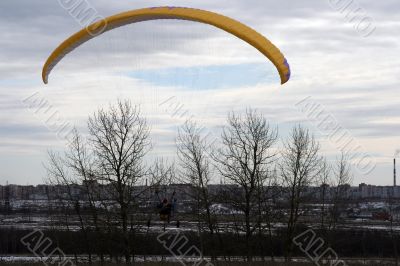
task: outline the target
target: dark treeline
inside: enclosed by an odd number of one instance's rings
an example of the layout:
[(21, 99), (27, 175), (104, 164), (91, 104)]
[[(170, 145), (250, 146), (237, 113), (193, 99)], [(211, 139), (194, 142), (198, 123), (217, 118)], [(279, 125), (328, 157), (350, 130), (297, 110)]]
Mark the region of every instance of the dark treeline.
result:
[[(381, 257), (382, 258), (392, 257), (392, 244), (390, 235), (384, 234), (380, 231), (340, 231), (336, 232), (335, 241), (330, 246), (344, 257), (371, 258)], [(201, 236), (204, 246), (204, 256), (216, 256), (225, 258), (227, 260), (231, 257), (246, 257), (246, 242), (245, 235), (241, 235), (226, 233), (221, 235), (222, 243), (214, 240), (216, 243), (210, 243), (212, 240), (208, 234), (204, 234)], [(272, 242), (265, 236), (252, 239), (250, 244), (253, 256), (269, 258), (274, 257), (281, 257), (285, 255), (284, 242), (285, 230), (279, 230), (273, 238)], [(66, 254), (73, 255), (87, 255), (85, 251), (86, 247), (84, 242), (81, 241), (83, 237), (82, 232), (72, 232), (53, 230), (47, 230), (42, 232), (57, 244)], [(21, 242), (21, 238), (32, 232), (28, 230), (10, 229), (0, 229), (0, 255), (16, 254), (14, 255), (31, 253)], [(130, 239), (133, 244), (135, 255), (145, 256), (157, 255), (171, 256), (171, 253), (162, 246), (157, 240), (157, 234), (150, 234), (146, 235), (138, 234), (132, 234)], [(109, 259), (117, 258), (123, 256), (123, 243), (120, 242), (120, 236), (116, 234), (108, 238), (106, 242), (101, 242), (96, 232), (90, 232), (88, 235), (89, 240), (92, 244), (90, 248), (93, 254), (98, 254), (105, 251)], [(197, 233), (189, 232), (184, 234), (188, 238), (191, 245), (200, 246), (200, 238)], [(292, 256), (298, 256), (302, 257), (305, 255), (299, 250), (295, 250)], [(316, 231), (317, 234), (323, 235), (321, 231)], [(397, 246), (400, 246), (400, 241), (397, 239)], [(212, 252), (209, 247), (213, 247)]]

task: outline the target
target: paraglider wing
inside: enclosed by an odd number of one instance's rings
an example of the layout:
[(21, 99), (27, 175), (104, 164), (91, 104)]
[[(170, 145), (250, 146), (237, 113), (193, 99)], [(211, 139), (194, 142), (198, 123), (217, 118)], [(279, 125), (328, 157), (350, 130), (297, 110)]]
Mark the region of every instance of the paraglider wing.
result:
[(85, 42), (105, 32), (121, 26), (138, 22), (159, 19), (176, 19), (194, 21), (212, 25), (232, 34), (248, 43), (257, 49), (270, 60), (278, 70), (282, 84), (286, 83), (290, 77), (290, 67), (283, 55), (276, 46), (272, 44), (269, 40), (259, 33), (251, 28), (235, 20), (225, 16), (211, 12), (197, 9), (180, 7), (154, 7), (129, 11), (114, 15), (92, 24), (71, 36), (57, 47), (49, 57), (44, 66), (42, 72), (42, 76), (43, 82), (47, 84), (49, 74), (56, 64), (68, 53)]

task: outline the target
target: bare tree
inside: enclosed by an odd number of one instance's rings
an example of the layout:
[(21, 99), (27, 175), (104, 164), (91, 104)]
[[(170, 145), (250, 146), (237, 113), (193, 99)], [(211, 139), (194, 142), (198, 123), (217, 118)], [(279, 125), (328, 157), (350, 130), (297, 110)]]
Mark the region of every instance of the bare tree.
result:
[[(95, 158), (92, 156), (92, 152), (89, 144), (83, 136), (75, 129), (73, 133), (69, 148), (65, 155), (66, 166), (70, 169), (74, 177), (76, 185), (81, 185), (81, 196), (85, 201), (87, 203), (91, 220), (88, 225), (94, 228), (97, 235), (100, 241), (96, 241), (97, 246), (101, 262), (104, 262), (104, 240), (106, 237), (101, 229), (103, 225), (99, 213), (106, 213), (107, 206), (106, 199), (107, 199), (100, 187), (99, 180), (96, 174)], [(75, 208), (80, 208), (79, 202)]]
[(331, 171), (332, 171), (331, 167), (327, 161), (326, 159), (325, 159), (321, 161), (321, 167), (319, 175), (317, 177), (317, 185), (319, 185), (319, 197), (318, 199), (321, 203), (320, 224), (321, 230), (325, 230), (326, 223), (327, 209), (327, 202), (329, 201), (330, 195), (329, 195), (330, 190), (329, 189), (332, 182), (331, 181)]
[(330, 213), (330, 218), (329, 229), (331, 234), (330, 239), (332, 242), (339, 220), (341, 211), (344, 209), (347, 204), (348, 200), (348, 190), (352, 181), (352, 177), (350, 165), (348, 161), (348, 156), (342, 152), (340, 156), (337, 160), (336, 164), (333, 169), (333, 188), (332, 203)]
[[(258, 233), (259, 239), (258, 243), (261, 254), (266, 251), (266, 247), (264, 245), (263, 237), (266, 229), (266, 232), (269, 240), (270, 252), (271, 260), (274, 261), (273, 238), (273, 223), (280, 221), (282, 214), (282, 209), (277, 206), (275, 199), (279, 198), (281, 194), (281, 190), (279, 187), (277, 172), (276, 167), (271, 171), (269, 171), (268, 175), (268, 179), (265, 185), (261, 186), (258, 186), (257, 200), (258, 216), (260, 217), (258, 225)], [(265, 256), (262, 256), (263, 261)]]
[(143, 160), (150, 147), (149, 138), (149, 129), (145, 120), (141, 116), (140, 110), (137, 106), (133, 106), (129, 101), (118, 101), (117, 106), (111, 106), (108, 111), (101, 109), (90, 118), (88, 122), (89, 136), (89, 142), (93, 151), (94, 158), (96, 169), (94, 176), (99, 180), (110, 186), (111, 190), (109, 191), (119, 206), (118, 215), (121, 222), (124, 247), (124, 255), (127, 264), (130, 260), (130, 255), (133, 251), (129, 242), (128, 227), (128, 216), (135, 200), (133, 196), (135, 195), (134, 186), (139, 184), (146, 173), (143, 163)]
[(240, 189), (230, 193), (230, 202), (234, 208), (244, 213), (244, 223), (243, 227), (246, 238), (246, 247), (247, 259), (250, 261), (252, 257), (251, 253), (250, 240), (254, 232), (258, 227), (261, 218), (257, 206), (258, 206), (259, 192), (262, 191), (262, 186), (266, 185), (269, 176), (268, 172), (275, 153), (272, 149), (277, 139), (277, 129), (272, 128), (266, 120), (264, 116), (255, 110), (248, 109), (244, 115), (229, 114), (228, 119), (228, 124), (222, 134), (222, 147), (216, 155), (215, 159), (218, 164), (218, 169), (221, 175), (231, 183), (237, 185)]
[[(111, 217), (118, 217), (122, 231), (121, 238), (118, 242), (123, 244), (123, 248), (125, 260), (129, 264), (133, 250), (129, 241), (128, 222), (129, 216), (133, 211), (133, 207), (139, 195), (133, 186), (140, 185), (146, 174), (143, 160), (150, 147), (149, 136), (149, 129), (145, 120), (141, 116), (140, 109), (127, 101), (120, 101), (114, 106), (110, 106), (109, 110), (101, 109), (88, 119), (88, 133), (87, 141), (75, 130), (68, 150), (63, 159), (50, 153), (48, 171), (49, 177), (57, 183), (69, 186), (80, 184), (89, 206), (92, 222), (86, 226), (93, 226), (99, 234), (100, 230), (98, 211), (100, 201), (106, 214), (107, 224), (111, 226)], [(84, 222), (80, 213), (81, 206), (79, 200), (75, 204), (75, 208), (81, 221), (82, 227)], [(109, 206), (110, 202), (116, 203), (117, 209), (116, 215), (111, 214), (114, 210)], [(68, 169), (69, 176), (67, 176), (65, 169)]]
[[(85, 219), (81, 209), (79, 197), (75, 196), (73, 192), (73, 187), (79, 183), (79, 177), (77, 178), (73, 175), (68, 167), (69, 163), (66, 159), (59, 154), (54, 152), (49, 151), (48, 154), (48, 161), (45, 165), (46, 170), (48, 178), (47, 183), (54, 186), (59, 189), (58, 193), (53, 193), (56, 198), (65, 211), (65, 215), (68, 216), (68, 209), (72, 206), (78, 218), (79, 222), (80, 229), (83, 234), (83, 238), (85, 246), (86, 251), (88, 255), (88, 259), (90, 264), (92, 263), (92, 258), (91, 245), (88, 234), (89, 226)], [(52, 201), (52, 198), (48, 199)], [(76, 259), (76, 253), (75, 256)]]
[[(180, 180), (185, 183), (192, 185), (192, 192), (190, 196), (197, 202), (196, 211), (198, 218), (198, 225), (200, 235), (202, 230), (201, 224), (204, 220), (211, 237), (211, 244), (213, 245), (213, 239), (216, 228), (216, 215), (214, 215), (212, 208), (213, 201), (208, 186), (211, 179), (212, 172), (211, 167), (209, 146), (206, 139), (201, 137), (201, 129), (197, 124), (191, 121), (186, 121), (179, 130), (177, 140), (177, 152), (180, 164), (182, 170), (180, 174)], [(213, 246), (211, 247), (212, 252), (214, 252)], [(201, 245), (203, 248), (203, 241), (201, 241)]]
[(280, 172), (284, 188), (288, 190), (284, 192), (286, 193), (289, 205), (289, 211), (287, 223), (287, 232), (285, 248), (285, 256), (287, 260), (291, 259), (293, 248), (293, 244), (292, 240), (296, 231), (299, 219), (302, 215), (301, 207), (306, 195), (306, 188), (314, 182), (320, 171), (320, 165), (321, 159), (319, 155), (320, 146), (319, 145), (312, 134), (310, 134), (309, 130), (299, 125), (293, 128), (289, 137), (284, 146), (282, 153), (282, 159), (280, 163)]

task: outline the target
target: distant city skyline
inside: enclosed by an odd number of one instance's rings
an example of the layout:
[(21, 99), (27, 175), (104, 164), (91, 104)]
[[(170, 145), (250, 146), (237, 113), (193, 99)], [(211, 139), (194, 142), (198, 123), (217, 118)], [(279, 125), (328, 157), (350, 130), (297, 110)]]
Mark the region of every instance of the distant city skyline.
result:
[[(64, 185), (57, 186), (42, 184), (36, 186), (32, 185), (27, 186), (21, 185), (10, 184), (5, 186), (0, 185), (0, 206), (3, 201), (12, 200), (47, 200), (54, 197), (63, 197), (62, 194), (66, 194), (67, 199), (69, 192), (76, 196), (86, 195), (82, 185), (75, 185), (68, 187)], [(393, 198), (400, 199), (400, 186), (379, 186), (362, 183), (357, 186), (351, 186), (347, 184), (341, 186), (341, 197), (348, 199), (355, 200), (378, 199), (385, 200)], [(323, 196), (322, 189), (326, 190), (324, 196), (328, 200), (334, 197), (337, 186), (324, 185), (316, 186), (306, 186), (303, 192), (313, 198), (318, 199)], [(187, 195), (190, 195), (191, 184), (187, 184), (175, 183), (177, 184), (161, 185), (166, 189), (164, 193), (168, 195), (177, 192), (177, 196), (188, 200), (192, 199)], [(234, 186), (240, 189), (239, 185), (229, 184), (210, 184), (208, 188), (211, 194), (219, 195), (219, 190), (224, 191), (232, 191), (226, 188)], [(157, 198), (154, 192), (154, 187), (143, 185), (138, 185), (134, 187), (139, 191), (143, 190), (147, 197), (153, 200)], [(95, 182), (92, 186), (96, 187), (98, 193), (106, 197), (107, 191), (113, 186), (101, 185)], [(275, 194), (268, 190), (268, 193), (274, 194), (276, 198), (281, 197), (283, 194)], [(150, 188), (150, 190), (144, 190), (145, 187)], [(271, 186), (277, 188), (283, 186)], [(286, 194), (282, 190), (280, 193)]]

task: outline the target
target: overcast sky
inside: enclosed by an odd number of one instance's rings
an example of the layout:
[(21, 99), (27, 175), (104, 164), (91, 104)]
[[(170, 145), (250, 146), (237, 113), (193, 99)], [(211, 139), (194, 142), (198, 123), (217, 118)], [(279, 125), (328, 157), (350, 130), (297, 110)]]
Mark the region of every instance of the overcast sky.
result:
[[(178, 1), (128, 1), (68, 0), (1, 0), (0, 8), (0, 183), (35, 184), (42, 183), (45, 177), (43, 165), (48, 150), (63, 150), (67, 143), (54, 127), (54, 119), (83, 130), (87, 117), (100, 107), (105, 107), (119, 99), (128, 99), (140, 105), (152, 128), (153, 154), (173, 158), (176, 150), (174, 144), (177, 129), (189, 116), (202, 125), (211, 136), (218, 136), (228, 111), (242, 112), (249, 107), (256, 108), (266, 116), (271, 124), (279, 127), (281, 139), (285, 138), (291, 127), (297, 123), (304, 123), (322, 143), (322, 153), (332, 162), (340, 153), (340, 145), (333, 139), (329, 128), (321, 128), (317, 120), (299, 103), (311, 102), (336, 122), (352, 141), (347, 148), (360, 147), (361, 154), (353, 159), (354, 183), (392, 184), (392, 159), (400, 143), (400, 100), (399, 96), (400, 74), (400, 4), (399, 0), (373, 1), (330, 0), (312, 1), (233, 0), (225, 1), (206, 0)], [(70, 53), (53, 71), (48, 86), (41, 83), (41, 69), (47, 57), (58, 44), (85, 25), (61, 5), (70, 1), (89, 4), (103, 17), (123, 11), (145, 7), (165, 5), (193, 7), (217, 12), (236, 19), (259, 31), (280, 48), (287, 58), (292, 68), (292, 79), (282, 87), (279, 83), (279, 77), (273, 65), (254, 48), (229, 34), (207, 25), (192, 22), (163, 20), (139, 23), (116, 29), (99, 36)], [(47, 101), (50, 112), (35, 112), (29, 101), (35, 97)], [(367, 171), (358, 165), (363, 156), (376, 166)], [(174, 115), (174, 105), (182, 106), (179, 115)]]

